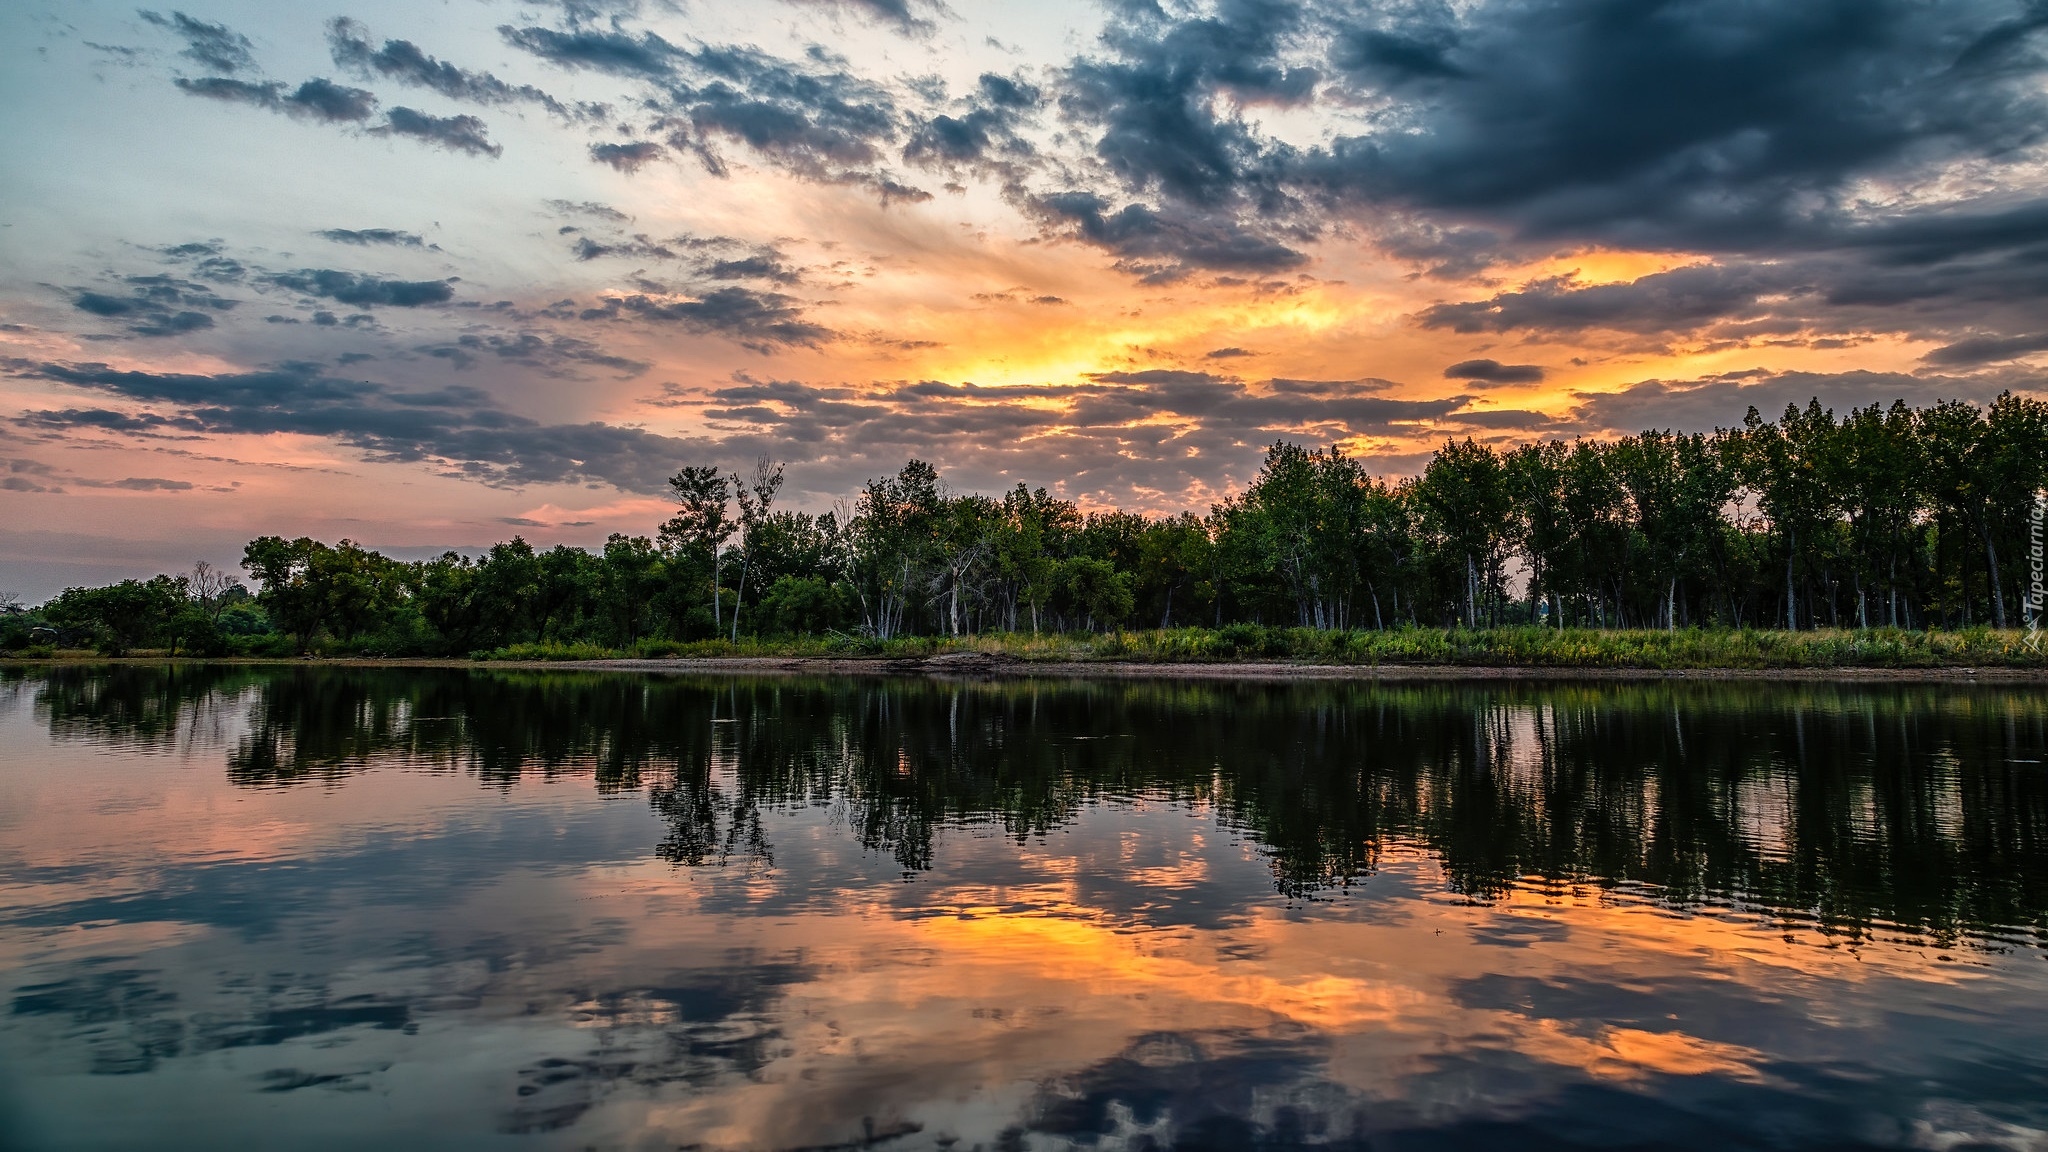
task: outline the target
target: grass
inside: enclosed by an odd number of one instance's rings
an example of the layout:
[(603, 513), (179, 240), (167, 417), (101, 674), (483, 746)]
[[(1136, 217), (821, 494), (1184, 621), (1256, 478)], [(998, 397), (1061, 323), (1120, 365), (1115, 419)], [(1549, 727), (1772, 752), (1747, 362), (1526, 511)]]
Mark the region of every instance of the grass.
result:
[(909, 637), (887, 641), (841, 636), (689, 642), (648, 641), (623, 649), (584, 644), (521, 644), (473, 654), (477, 659), (530, 661), (742, 657), (871, 659), (911, 659), (958, 653), (980, 653), (1036, 662), (1202, 663), (1276, 661), (1337, 665), (1430, 665), (1580, 668), (1735, 669), (2006, 667), (2048, 668), (2048, 644), (2033, 648), (2022, 631), (1981, 628), (1954, 632), (1914, 632), (1892, 629), (1791, 632), (1750, 629), (1606, 630), (1511, 627), (1478, 630), (1410, 628), (1340, 632), (1234, 625), (1219, 629), (1191, 628), (1083, 634), (984, 634), (965, 638)]
[[(740, 658), (920, 659), (949, 654), (984, 654), (1036, 663), (1130, 662), (1148, 664), (1274, 662), (1351, 666), (1424, 665), (1480, 667), (1768, 670), (1772, 669), (2005, 667), (2048, 670), (2048, 642), (2031, 645), (2023, 631), (1982, 628), (1928, 633), (1891, 629), (1791, 631), (1749, 629), (1620, 630), (1548, 629), (1523, 626), (1473, 630), (1403, 627), (1382, 631), (1324, 631), (1239, 624), (1224, 627), (1058, 634), (988, 633), (963, 638), (903, 637), (885, 641), (848, 635), (691, 641), (649, 640), (622, 648), (582, 642), (513, 645), (469, 654), (474, 661), (546, 662), (621, 659)], [(0, 660), (98, 660), (94, 653), (39, 648), (0, 653)], [(376, 659), (396, 652), (324, 643), (315, 646), (318, 656)], [(289, 646), (282, 643), (227, 659), (292, 658)], [(135, 651), (135, 657), (163, 658), (162, 651)]]

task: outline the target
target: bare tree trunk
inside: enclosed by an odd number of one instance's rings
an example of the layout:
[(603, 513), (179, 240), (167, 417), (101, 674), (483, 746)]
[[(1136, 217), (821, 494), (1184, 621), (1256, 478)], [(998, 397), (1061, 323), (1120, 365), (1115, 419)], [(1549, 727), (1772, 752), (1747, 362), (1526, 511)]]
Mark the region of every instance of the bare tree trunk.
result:
[(1788, 550), (1786, 568), (1786, 617), (1788, 630), (1797, 632), (1798, 628), (1794, 574), (1794, 558), (1796, 554), (1796, 535), (1788, 532)]
[(737, 634), (740, 621), (740, 615), (750, 560), (750, 550), (744, 550), (743, 555), (741, 576), (736, 592), (735, 605), (731, 630), (731, 638), (733, 643), (737, 644)]
[(1985, 546), (1995, 627), (2003, 629), (2007, 626), (1998, 559), (1988, 525), (1980, 525), (1980, 535)]
[(1475, 564), (1468, 552), (1465, 557), (1466, 561), (1466, 622), (1468, 627), (1477, 628), (1477, 601)]

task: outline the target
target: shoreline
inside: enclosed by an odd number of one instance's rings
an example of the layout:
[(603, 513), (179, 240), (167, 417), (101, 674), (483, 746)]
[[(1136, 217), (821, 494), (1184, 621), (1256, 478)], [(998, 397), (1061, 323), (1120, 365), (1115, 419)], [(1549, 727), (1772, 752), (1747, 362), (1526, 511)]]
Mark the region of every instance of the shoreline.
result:
[(1350, 665), (1276, 661), (1181, 662), (1101, 661), (1034, 661), (976, 653), (956, 653), (925, 657), (827, 657), (787, 656), (632, 658), (552, 661), (443, 658), (324, 657), (183, 658), (160, 657), (0, 659), (0, 668), (83, 666), (335, 667), (340, 668), (611, 672), (636, 674), (909, 677), (1008, 679), (1192, 680), (1261, 683), (1356, 681), (1493, 681), (1497, 682), (1679, 680), (2048, 685), (2048, 669), (2002, 666), (1716, 668), (1712, 667), (1663, 668), (1612, 666), (1413, 664)]

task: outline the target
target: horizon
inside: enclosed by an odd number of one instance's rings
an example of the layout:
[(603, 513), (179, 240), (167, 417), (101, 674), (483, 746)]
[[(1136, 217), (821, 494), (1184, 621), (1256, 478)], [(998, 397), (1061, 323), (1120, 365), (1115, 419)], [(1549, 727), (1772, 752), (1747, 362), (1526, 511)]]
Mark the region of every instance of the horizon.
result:
[(791, 0), (731, 11), (619, 0), (408, 6), (361, 1), (320, 11), (221, 1), (173, 7), (28, 3), (0, 12), (0, 91), (30, 127), (0, 144), (0, 588), (35, 603), (67, 586), (239, 561), (242, 542), (267, 533), (353, 539), (397, 557), (474, 550), (519, 533), (539, 547), (648, 532), (668, 514), (665, 479), (687, 463), (738, 469), (763, 452), (788, 465), (787, 507), (818, 511), (916, 457), (967, 493), (1040, 485), (1083, 506), (1177, 513), (1243, 488), (1275, 440), (1341, 445), (1377, 475), (1409, 475), (1446, 438), (1493, 444), (1729, 426), (1813, 397), (1829, 408), (2042, 394), (2048, 17), (2017, 2), (1772, 7), (1614, 3), (1054, 5)]

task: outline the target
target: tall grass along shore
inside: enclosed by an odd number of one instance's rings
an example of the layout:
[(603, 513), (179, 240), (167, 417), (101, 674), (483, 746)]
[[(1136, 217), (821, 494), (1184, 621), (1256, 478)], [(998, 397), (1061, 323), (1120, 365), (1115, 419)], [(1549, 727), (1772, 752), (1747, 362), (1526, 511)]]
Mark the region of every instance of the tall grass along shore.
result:
[[(1769, 670), (1774, 669), (1928, 669), (1978, 666), (2048, 671), (2048, 645), (2035, 647), (2023, 631), (1982, 628), (1948, 632), (1917, 632), (1894, 629), (1788, 631), (1761, 629), (1560, 629), (1523, 626), (1482, 629), (1412, 628), (1340, 631), (1238, 624), (1218, 629), (1198, 627), (1066, 634), (986, 633), (970, 637), (900, 637), (885, 641), (849, 635), (769, 639), (677, 641), (650, 640), (620, 647), (588, 643), (521, 643), (472, 652), (471, 660), (533, 662), (745, 658), (894, 661), (973, 653), (1031, 663), (1085, 663), (1206, 664), (1276, 662), (1347, 666), (1398, 665), (1417, 666)], [(91, 652), (43, 652), (24, 656), (97, 659)], [(137, 656), (164, 656), (167, 652), (138, 652)]]

